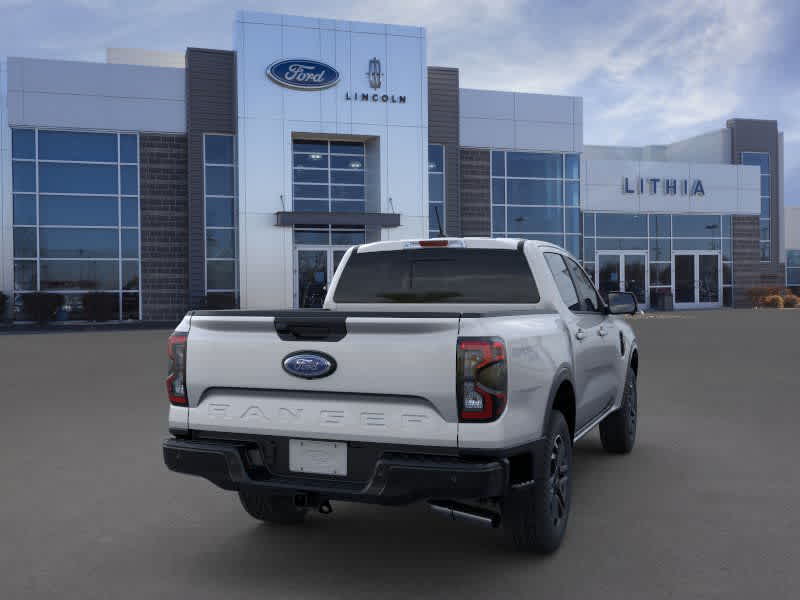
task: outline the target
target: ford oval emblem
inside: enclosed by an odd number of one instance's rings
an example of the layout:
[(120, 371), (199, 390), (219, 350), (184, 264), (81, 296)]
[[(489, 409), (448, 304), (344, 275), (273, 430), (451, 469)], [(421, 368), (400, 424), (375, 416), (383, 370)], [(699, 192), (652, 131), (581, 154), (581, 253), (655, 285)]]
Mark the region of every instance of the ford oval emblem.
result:
[(286, 356), (283, 361), (283, 369), (291, 375), (302, 378), (309, 379), (314, 379), (324, 377), (333, 373), (336, 369), (336, 362), (332, 357), (326, 354), (314, 351), (301, 351), (292, 353)]
[(318, 61), (306, 59), (287, 59), (274, 62), (267, 68), (267, 75), (278, 84), (294, 89), (309, 90), (316, 90), (328, 88), (337, 84), (340, 78), (340, 74), (334, 67)]

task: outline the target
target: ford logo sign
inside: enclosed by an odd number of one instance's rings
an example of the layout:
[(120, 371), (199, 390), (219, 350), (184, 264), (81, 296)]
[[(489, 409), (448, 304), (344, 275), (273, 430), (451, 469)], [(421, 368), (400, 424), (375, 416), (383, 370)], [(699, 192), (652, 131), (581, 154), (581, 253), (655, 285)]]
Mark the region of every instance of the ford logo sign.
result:
[(318, 61), (305, 59), (288, 59), (276, 61), (267, 68), (267, 76), (277, 83), (286, 87), (305, 90), (316, 90), (328, 88), (337, 84), (340, 78), (339, 72), (329, 65)]
[(330, 356), (323, 353), (311, 351), (301, 351), (292, 353), (286, 356), (283, 361), (283, 369), (291, 375), (302, 378), (309, 379), (314, 379), (324, 377), (333, 373), (336, 369), (336, 361)]

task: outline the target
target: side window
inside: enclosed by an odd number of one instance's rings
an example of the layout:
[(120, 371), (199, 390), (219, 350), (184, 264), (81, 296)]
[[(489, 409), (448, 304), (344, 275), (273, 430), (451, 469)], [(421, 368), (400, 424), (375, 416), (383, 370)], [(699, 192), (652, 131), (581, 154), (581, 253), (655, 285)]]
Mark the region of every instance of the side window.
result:
[(568, 270), (561, 255), (553, 253), (545, 253), (544, 257), (553, 276), (561, 298), (570, 310), (579, 310), (580, 306), (577, 294)]
[(566, 263), (569, 271), (575, 284), (579, 298), (579, 303), (580, 307), (574, 310), (585, 312), (600, 312), (601, 308), (601, 304), (596, 290), (585, 273), (576, 262), (567, 257), (563, 257)]

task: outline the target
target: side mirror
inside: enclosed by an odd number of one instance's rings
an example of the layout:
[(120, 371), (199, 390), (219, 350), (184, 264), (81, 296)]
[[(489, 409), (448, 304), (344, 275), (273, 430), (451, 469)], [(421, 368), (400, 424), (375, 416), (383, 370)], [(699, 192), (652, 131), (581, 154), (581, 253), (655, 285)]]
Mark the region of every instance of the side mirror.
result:
[(635, 295), (629, 292), (608, 292), (608, 314), (636, 314), (638, 308), (638, 304)]

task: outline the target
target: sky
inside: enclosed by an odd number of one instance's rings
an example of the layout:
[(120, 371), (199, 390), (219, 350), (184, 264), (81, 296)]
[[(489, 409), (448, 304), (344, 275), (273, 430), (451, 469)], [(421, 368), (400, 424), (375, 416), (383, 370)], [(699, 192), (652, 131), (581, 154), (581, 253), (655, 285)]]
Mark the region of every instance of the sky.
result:
[(241, 9), (424, 26), (428, 32), (428, 65), (459, 67), (461, 87), (583, 96), (584, 102), (584, 140), (585, 144), (622, 145), (664, 144), (724, 126), (731, 117), (776, 119), (785, 136), (785, 203), (800, 206), (800, 36), (795, 25), (800, 21), (800, 2), (789, 0), (668, 0), (624, 1), (422, 0), (352, 1), (334, 0), (233, 0), (139, 0), (132, 2), (101, 0), (48, 1), (0, 0), (0, 55), (104, 61), (106, 47), (131, 47), (182, 52), (187, 46), (231, 49), (234, 12)]

